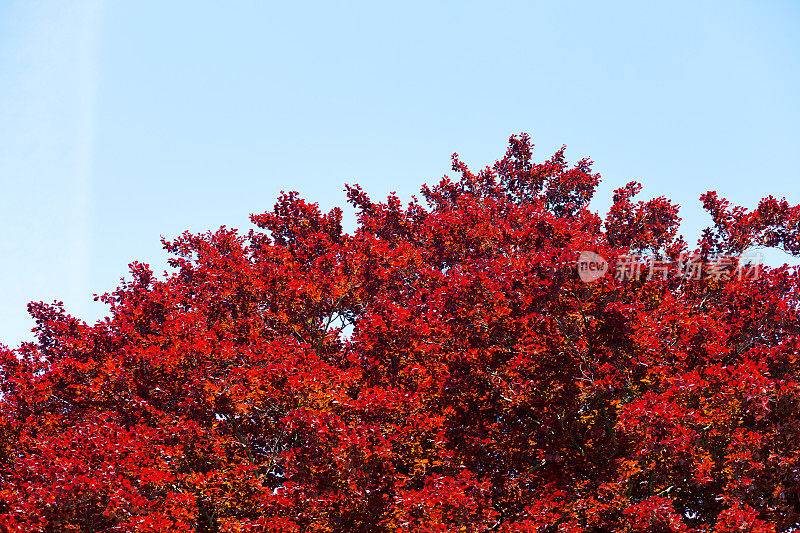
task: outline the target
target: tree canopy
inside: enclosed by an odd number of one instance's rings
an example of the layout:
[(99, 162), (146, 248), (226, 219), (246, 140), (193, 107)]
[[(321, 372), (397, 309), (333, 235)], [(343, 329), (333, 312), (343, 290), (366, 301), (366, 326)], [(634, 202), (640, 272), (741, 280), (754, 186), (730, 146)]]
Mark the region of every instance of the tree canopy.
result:
[[(760, 245), (800, 253), (800, 208), (769, 196), (753, 210), (732, 206), (712, 191), (700, 198), (714, 221), (693, 248), (679, 235), (678, 207), (665, 198), (635, 201), (640, 186), (633, 182), (615, 192), (612, 207), (603, 218), (587, 207), (600, 180), (587, 158), (568, 166), (563, 148), (543, 163), (534, 163), (528, 135), (512, 136), (503, 159), (475, 173), (453, 155), (454, 179), (444, 178), (405, 206), (395, 195), (376, 203), (359, 186), (347, 186), (348, 199), (359, 215), (356, 231), (344, 233), (339, 208), (326, 214), (294, 193), (281, 195), (273, 210), (250, 217), (257, 228), (244, 234), (228, 228), (163, 241), (173, 270), (158, 278), (145, 264), (130, 264), (130, 277), (114, 292), (100, 297), (109, 307), (109, 317), (92, 325), (67, 314), (61, 304), (31, 303), (37, 341), (0, 349), (0, 532), (541, 532), (782, 532), (800, 529), (800, 343), (797, 270), (744, 264), (740, 254)], [(610, 272), (589, 283), (582, 279), (576, 261), (584, 250), (608, 261)], [(632, 256), (637, 268), (616, 269)]]

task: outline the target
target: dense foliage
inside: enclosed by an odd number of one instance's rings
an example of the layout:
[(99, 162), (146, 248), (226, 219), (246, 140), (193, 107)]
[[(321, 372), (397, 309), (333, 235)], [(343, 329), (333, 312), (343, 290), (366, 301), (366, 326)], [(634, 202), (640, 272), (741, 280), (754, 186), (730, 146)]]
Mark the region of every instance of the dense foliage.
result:
[[(800, 253), (800, 209), (769, 197), (753, 211), (731, 206), (711, 191), (701, 199), (714, 221), (693, 251), (678, 235), (678, 207), (663, 198), (637, 203), (638, 183), (619, 189), (605, 219), (586, 208), (599, 181), (585, 158), (570, 168), (561, 150), (542, 164), (533, 163), (529, 137), (514, 136), (503, 159), (475, 174), (454, 156), (456, 178), (421, 189), (425, 203), (374, 202), (358, 187), (347, 187), (349, 200), (359, 213), (357, 231), (344, 234), (339, 209), (325, 214), (293, 193), (282, 196), (271, 212), (251, 216), (258, 229), (243, 235), (227, 228), (164, 242), (174, 271), (158, 279), (145, 264), (132, 264), (130, 280), (103, 297), (111, 317), (92, 326), (68, 315), (60, 305), (30, 304), (38, 341), (0, 351), (0, 532), (617, 532), (780, 532), (800, 529), (800, 350), (797, 272), (786, 267), (741, 274), (741, 263), (711, 268), (717, 258), (764, 245)], [(616, 264), (622, 255), (647, 254), (641, 277), (606, 275), (589, 284), (580, 279), (575, 263), (581, 251), (592, 251)], [(691, 258), (714, 275), (682, 275)], [(671, 263), (676, 271), (656, 274), (656, 262)]]

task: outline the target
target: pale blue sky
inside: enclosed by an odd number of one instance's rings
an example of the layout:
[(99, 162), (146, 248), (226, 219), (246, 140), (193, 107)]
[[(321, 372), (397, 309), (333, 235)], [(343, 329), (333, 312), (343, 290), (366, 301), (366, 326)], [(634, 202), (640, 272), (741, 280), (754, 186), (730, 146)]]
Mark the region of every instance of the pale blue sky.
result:
[[(537, 146), (537, 160), (545, 159), (563, 143), (571, 161), (589, 155), (604, 178), (594, 206), (605, 213), (612, 190), (635, 178), (644, 184), (643, 197), (666, 195), (681, 204), (685, 233), (694, 240), (707, 221), (696, 198), (710, 188), (748, 208), (769, 193), (800, 204), (800, 1), (731, 2), (507, 2), (395, 3), (133, 2), (0, 0), (0, 275), (0, 342), (10, 345), (29, 337), (28, 301), (61, 299), (73, 314), (92, 321), (106, 313), (91, 295), (113, 290), (133, 259), (149, 263), (159, 272), (167, 265), (158, 237), (225, 226), (249, 229), (248, 213), (269, 210), (280, 190), (297, 190), (326, 209), (344, 204), (343, 183), (360, 183), (376, 199), (395, 189), (404, 199), (449, 171), (450, 154), (457, 151), (468, 164), (481, 166), (501, 157), (510, 134), (529, 131)], [(347, 224), (353, 226), (352, 211), (345, 209)]]

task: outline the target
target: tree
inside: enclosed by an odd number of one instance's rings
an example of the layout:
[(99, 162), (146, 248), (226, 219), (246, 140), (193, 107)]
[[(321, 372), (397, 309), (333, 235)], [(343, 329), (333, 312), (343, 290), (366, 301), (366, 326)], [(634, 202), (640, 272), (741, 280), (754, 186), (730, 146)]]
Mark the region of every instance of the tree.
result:
[[(604, 220), (586, 207), (600, 179), (586, 158), (569, 168), (562, 149), (544, 163), (534, 163), (528, 135), (513, 136), (503, 159), (475, 174), (454, 155), (455, 182), (445, 178), (404, 207), (396, 196), (374, 203), (359, 186), (347, 187), (349, 201), (358, 211), (358, 230), (344, 234), (338, 208), (326, 214), (294, 193), (282, 195), (272, 211), (251, 217), (258, 229), (242, 234), (226, 228), (164, 242), (173, 270), (158, 280), (146, 265), (132, 263), (129, 280), (103, 298), (110, 316), (92, 326), (68, 315), (60, 304), (31, 303), (37, 341), (0, 353), (0, 531), (7, 532), (491, 532), (782, 532), (800, 529), (800, 367), (797, 271), (728, 261), (755, 246), (778, 246), (800, 252), (800, 209), (769, 197), (753, 211), (731, 206), (712, 192), (701, 197), (714, 222), (692, 251), (678, 234), (678, 208), (664, 198), (634, 202), (638, 183), (619, 189)], [(588, 250), (618, 266), (637, 256), (636, 270), (616, 270), (588, 284), (581, 279), (575, 259)]]

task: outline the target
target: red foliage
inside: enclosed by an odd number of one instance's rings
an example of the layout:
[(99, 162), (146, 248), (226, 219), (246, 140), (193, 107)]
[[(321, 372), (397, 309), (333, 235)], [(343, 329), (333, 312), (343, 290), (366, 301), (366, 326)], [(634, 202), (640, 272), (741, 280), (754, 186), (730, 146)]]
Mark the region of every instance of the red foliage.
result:
[[(131, 280), (104, 297), (111, 317), (92, 326), (67, 315), (60, 305), (31, 304), (38, 341), (0, 352), (0, 532), (482, 532), (782, 532), (800, 529), (800, 343), (797, 271), (765, 268), (759, 276), (601, 278), (586, 284), (576, 275), (575, 260), (584, 249), (610, 259), (645, 250), (657, 261), (681, 261), (689, 250), (678, 234), (677, 207), (664, 198), (632, 203), (641, 186), (634, 182), (619, 190), (605, 220), (586, 209), (599, 180), (587, 159), (569, 168), (562, 149), (546, 163), (534, 164), (528, 136), (513, 136), (504, 159), (476, 174), (454, 157), (457, 182), (445, 178), (404, 208), (395, 196), (375, 203), (357, 186), (347, 189), (359, 216), (356, 232), (343, 234), (339, 209), (325, 215), (293, 193), (281, 197), (273, 211), (251, 217), (259, 229), (244, 235), (228, 229), (164, 242), (175, 271), (158, 280), (146, 265), (131, 264)], [(800, 253), (800, 209), (768, 197), (753, 211), (732, 207), (711, 191), (702, 198), (714, 221), (697, 246), (696, 255), (708, 264), (716, 253), (736, 254), (754, 245), (778, 246)]]

